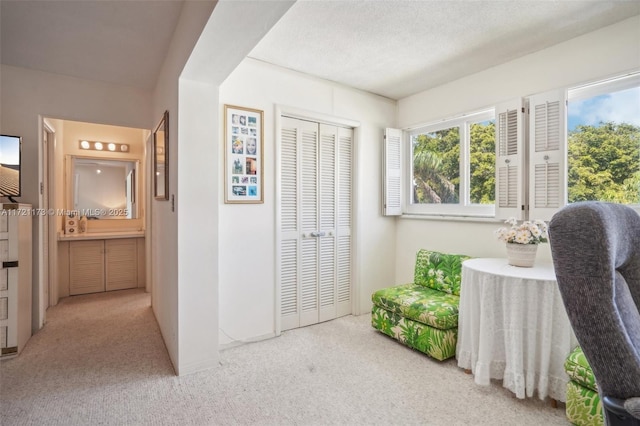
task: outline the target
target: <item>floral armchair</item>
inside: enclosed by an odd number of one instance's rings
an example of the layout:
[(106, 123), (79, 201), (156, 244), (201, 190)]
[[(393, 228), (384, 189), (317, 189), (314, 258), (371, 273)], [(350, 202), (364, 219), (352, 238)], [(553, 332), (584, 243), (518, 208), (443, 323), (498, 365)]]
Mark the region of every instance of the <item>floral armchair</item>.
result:
[(455, 355), (457, 339), (458, 312), (462, 263), (468, 256), (453, 254), (447, 254), (425, 250), (418, 250), (413, 283), (381, 289), (372, 294), (372, 327), (410, 347), (418, 350), (438, 360), (444, 360)]

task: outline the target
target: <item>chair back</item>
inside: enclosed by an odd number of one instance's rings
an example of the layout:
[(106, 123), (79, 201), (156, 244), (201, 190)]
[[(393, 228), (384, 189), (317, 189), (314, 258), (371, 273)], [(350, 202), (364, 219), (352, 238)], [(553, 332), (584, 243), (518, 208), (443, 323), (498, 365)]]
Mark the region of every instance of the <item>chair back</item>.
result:
[(633, 209), (623, 205), (599, 202), (582, 202), (566, 206), (554, 215), (549, 226), (549, 238), (558, 286), (576, 337), (594, 373), (601, 395), (624, 399), (640, 396), (640, 215)]
[(456, 254), (449, 254), (421, 249), (417, 252), (414, 274), (414, 283), (430, 288), (459, 296), (460, 295), (461, 277), (462, 262), (470, 258), (469, 256)]

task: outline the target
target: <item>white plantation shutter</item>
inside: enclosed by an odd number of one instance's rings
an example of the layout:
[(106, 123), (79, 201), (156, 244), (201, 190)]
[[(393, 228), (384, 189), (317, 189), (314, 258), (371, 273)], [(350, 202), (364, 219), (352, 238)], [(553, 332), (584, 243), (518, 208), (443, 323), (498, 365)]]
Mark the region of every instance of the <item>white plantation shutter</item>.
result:
[(402, 190), (401, 179), (401, 163), (402, 141), (402, 131), (399, 129), (386, 128), (384, 134), (384, 187), (383, 214), (386, 216), (397, 216), (402, 214), (401, 197)]
[(308, 325), (351, 313), (351, 270), (352, 156), (353, 130), (296, 119), (283, 117), (281, 127), (281, 165), (280, 206), (281, 210), (280, 249), (280, 302), (282, 330)]
[(529, 157), (529, 219), (549, 220), (558, 209), (566, 204), (567, 193), (566, 188), (566, 95), (564, 90), (544, 93), (530, 97)]
[(525, 104), (521, 98), (496, 107), (496, 177), (495, 216), (499, 219), (505, 219), (512, 217), (523, 220), (525, 212), (525, 192), (524, 174), (526, 169), (525, 134), (526, 123)]

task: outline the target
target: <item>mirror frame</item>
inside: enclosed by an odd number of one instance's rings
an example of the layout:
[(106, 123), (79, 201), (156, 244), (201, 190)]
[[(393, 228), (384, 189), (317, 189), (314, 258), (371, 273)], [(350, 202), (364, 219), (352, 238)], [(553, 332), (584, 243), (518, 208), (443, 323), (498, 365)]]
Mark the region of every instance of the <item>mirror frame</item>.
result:
[(74, 173), (77, 160), (102, 161), (128, 162), (134, 165), (134, 171), (132, 186), (133, 186), (132, 197), (132, 201), (136, 203), (135, 214), (135, 218), (116, 218), (119, 220), (136, 220), (140, 219), (141, 211), (137, 200), (140, 200), (140, 192), (142, 189), (138, 187), (138, 175), (140, 172), (141, 160), (134, 158), (97, 157), (96, 156), (72, 154), (67, 154), (65, 157), (65, 170), (64, 185), (65, 209), (68, 211), (75, 211), (74, 198), (75, 190)]
[[(160, 122), (154, 131), (153, 136), (153, 171), (154, 193), (154, 199), (164, 201), (169, 200), (169, 120), (169, 113), (167, 109), (164, 113)], [(158, 176), (159, 156), (158, 152), (159, 136), (160, 138), (159, 132), (162, 132), (163, 136), (162, 145), (164, 149), (164, 193), (159, 193), (158, 188)]]

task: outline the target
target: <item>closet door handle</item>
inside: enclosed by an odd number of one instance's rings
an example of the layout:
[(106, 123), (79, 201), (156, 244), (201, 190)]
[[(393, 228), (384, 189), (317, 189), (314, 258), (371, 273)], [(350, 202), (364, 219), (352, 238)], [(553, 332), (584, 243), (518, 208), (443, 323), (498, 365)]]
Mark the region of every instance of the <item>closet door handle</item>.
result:
[(324, 231), (314, 231), (309, 234), (313, 237), (322, 237), (326, 235), (326, 232)]

